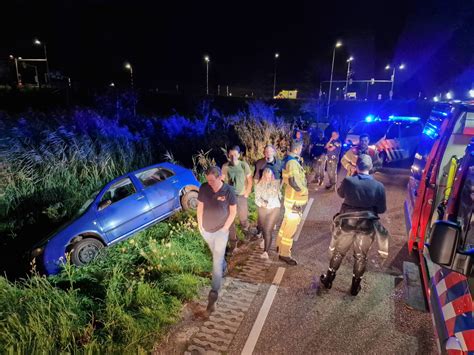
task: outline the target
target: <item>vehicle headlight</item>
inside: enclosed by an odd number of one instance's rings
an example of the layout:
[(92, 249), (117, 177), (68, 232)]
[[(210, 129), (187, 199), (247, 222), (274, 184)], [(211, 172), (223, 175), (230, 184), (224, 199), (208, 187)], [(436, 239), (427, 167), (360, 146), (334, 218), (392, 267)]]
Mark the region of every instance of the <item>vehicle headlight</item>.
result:
[(35, 248), (31, 253), (31, 257), (35, 258), (36, 257), (37, 257), (42, 254), (43, 250), (44, 252), (44, 247), (38, 247), (40, 248)]

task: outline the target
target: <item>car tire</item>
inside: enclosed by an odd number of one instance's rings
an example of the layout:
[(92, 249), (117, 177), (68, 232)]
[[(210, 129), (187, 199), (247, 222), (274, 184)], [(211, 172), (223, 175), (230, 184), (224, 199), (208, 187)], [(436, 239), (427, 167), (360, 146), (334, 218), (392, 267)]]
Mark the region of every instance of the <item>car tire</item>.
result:
[(198, 201), (197, 199), (198, 197), (198, 192), (193, 190), (191, 191), (187, 191), (181, 198), (181, 204), (182, 208), (186, 211), (191, 210), (196, 210)]
[(79, 241), (72, 246), (71, 253), (71, 261), (74, 265), (78, 266), (82, 266), (89, 263), (98, 255), (100, 251), (104, 246), (102, 242), (96, 239), (92, 238), (86, 238)]

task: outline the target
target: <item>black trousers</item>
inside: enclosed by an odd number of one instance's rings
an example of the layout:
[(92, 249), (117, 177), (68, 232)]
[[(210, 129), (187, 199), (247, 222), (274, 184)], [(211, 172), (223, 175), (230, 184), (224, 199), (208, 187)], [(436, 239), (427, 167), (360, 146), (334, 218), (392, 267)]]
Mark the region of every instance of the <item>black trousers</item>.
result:
[(265, 244), (264, 251), (268, 252), (270, 249), (272, 241), (272, 233), (280, 215), (280, 208), (274, 208), (270, 209), (263, 207), (258, 207), (258, 218), (260, 227), (262, 231)]

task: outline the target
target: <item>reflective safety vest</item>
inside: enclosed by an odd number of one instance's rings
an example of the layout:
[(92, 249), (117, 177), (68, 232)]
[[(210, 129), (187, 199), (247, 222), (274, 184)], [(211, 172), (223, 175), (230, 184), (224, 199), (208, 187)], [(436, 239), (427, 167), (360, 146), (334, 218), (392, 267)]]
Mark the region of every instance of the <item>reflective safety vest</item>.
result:
[[(286, 207), (290, 207), (294, 205), (299, 206), (305, 205), (308, 200), (308, 193), (306, 177), (305, 172), (302, 166), (298, 161), (298, 159), (295, 155), (289, 154), (285, 159), (284, 168), (282, 172), (282, 177), (285, 188), (284, 199), (284, 203)], [(289, 183), (289, 179), (293, 177), (296, 183), (300, 187), (300, 191), (296, 191)]]

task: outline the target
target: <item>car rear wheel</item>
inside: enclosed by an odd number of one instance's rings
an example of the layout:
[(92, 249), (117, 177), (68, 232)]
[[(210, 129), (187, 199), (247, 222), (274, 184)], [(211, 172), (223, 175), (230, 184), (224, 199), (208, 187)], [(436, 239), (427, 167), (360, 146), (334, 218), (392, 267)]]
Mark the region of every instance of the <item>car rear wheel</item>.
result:
[(93, 260), (99, 253), (99, 252), (104, 246), (99, 240), (92, 238), (85, 238), (74, 244), (71, 250), (71, 261), (74, 265), (79, 266), (85, 265)]
[(190, 210), (195, 210), (197, 209), (198, 199), (197, 201), (198, 196), (198, 192), (193, 190), (185, 193), (181, 198), (181, 203), (183, 210), (187, 211)]

